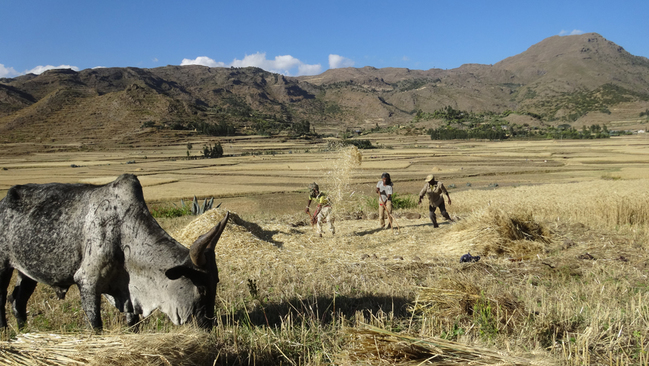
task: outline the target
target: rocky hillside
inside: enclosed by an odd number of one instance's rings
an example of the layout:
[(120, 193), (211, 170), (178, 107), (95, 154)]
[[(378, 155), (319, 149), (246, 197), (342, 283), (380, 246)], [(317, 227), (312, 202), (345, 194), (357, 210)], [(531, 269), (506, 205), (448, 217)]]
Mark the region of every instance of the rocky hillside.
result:
[(408, 123), (418, 111), (431, 112), (446, 106), (475, 112), (512, 110), (539, 116), (548, 123), (570, 123), (586, 118), (620, 118), (616, 111), (623, 110), (630, 116), (637, 116), (649, 107), (649, 59), (632, 55), (619, 46), (597, 34), (549, 37), (518, 55), (510, 57), (494, 65), (467, 64), (455, 69), (414, 70), (395, 68), (376, 69), (372, 67), (333, 69), (316, 76), (288, 77), (254, 68), (212, 68), (200, 66), (170, 66), (151, 69), (125, 68), (104, 68), (81, 70), (51, 70), (39, 75), (30, 74), (11, 79), (0, 79), (0, 142), (40, 141), (70, 141), (125, 140), (146, 132), (190, 130), (211, 134), (288, 131), (298, 135), (313, 127), (320, 129), (366, 128)]

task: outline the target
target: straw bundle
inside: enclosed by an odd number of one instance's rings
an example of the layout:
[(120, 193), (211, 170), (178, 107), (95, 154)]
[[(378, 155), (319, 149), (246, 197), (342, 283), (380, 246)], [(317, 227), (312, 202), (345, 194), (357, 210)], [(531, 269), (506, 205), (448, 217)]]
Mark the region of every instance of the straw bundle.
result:
[(420, 314), (424, 316), (432, 316), (452, 320), (458, 316), (466, 315), (472, 316), (475, 310), (487, 307), (491, 308), (501, 324), (509, 324), (513, 325), (512, 320), (523, 315), (525, 311), (521, 302), (517, 301), (514, 296), (501, 290), (496, 294), (485, 293), (485, 289), (481, 289), (477, 286), (467, 282), (456, 280), (441, 281), (441, 286), (436, 288), (428, 287), (420, 287), (415, 303), (411, 308), (411, 312)]
[(485, 365), (528, 365), (533, 363), (525, 359), (508, 356), (492, 350), (474, 347), (438, 338), (430, 338), (422, 339), (403, 334), (399, 334), (367, 325), (359, 328), (347, 328), (346, 332), (351, 336), (350, 348), (341, 355), (342, 363), (351, 362), (359, 362), (363, 364), (417, 365), (425, 364), (442, 365), (464, 365), (468, 364)]
[(437, 288), (421, 287), (418, 294), (415, 304), (411, 309), (412, 313), (433, 314), (440, 317), (451, 318), (461, 315), (470, 315), (477, 300), (480, 299), (480, 289), (473, 284), (456, 281), (448, 281), (446, 286)]
[(549, 244), (553, 243), (551, 231), (542, 224), (535, 221), (532, 215), (527, 212), (508, 213), (502, 210), (491, 207), (476, 212), (466, 219), (459, 222), (444, 237), (445, 242), (451, 242), (463, 247), (467, 250), (481, 255), (495, 254), (500, 255), (504, 254), (514, 257), (528, 257), (545, 251)]
[(210, 363), (215, 357), (215, 348), (209, 344), (208, 336), (202, 332), (187, 329), (171, 333), (107, 335), (64, 335), (37, 333), (19, 334), (16, 340), (0, 343), (0, 365), (118, 365), (122, 366), (137, 365), (201, 365)]

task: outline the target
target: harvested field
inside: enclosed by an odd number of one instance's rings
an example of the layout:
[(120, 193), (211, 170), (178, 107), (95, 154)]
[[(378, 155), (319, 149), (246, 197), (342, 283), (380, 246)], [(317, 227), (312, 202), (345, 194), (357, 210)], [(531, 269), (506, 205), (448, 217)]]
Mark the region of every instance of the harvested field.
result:
[[(207, 336), (189, 345), (175, 347), (161, 344), (150, 351), (132, 350), (128, 352), (172, 357), (176, 349), (198, 347), (200, 358), (183, 364), (227, 365), (418, 364), (649, 364), (648, 229), (649, 198), (645, 192), (649, 182), (649, 173), (640, 168), (649, 157), (644, 140), (632, 137), (599, 141), (489, 143), (483, 142), (442, 143), (402, 137), (381, 140), (384, 145), (393, 140), (394, 148), (362, 151), (362, 160), (332, 151), (232, 157), (217, 160), (175, 161), (142, 162), (142, 182), (150, 204), (177, 203), (189, 191), (203, 198), (213, 192), (222, 206), (200, 216), (158, 220), (177, 240), (186, 245), (213, 226), (229, 210), (232, 217), (216, 248), (220, 282), (217, 292), (216, 327), (208, 334), (188, 326), (176, 327), (158, 312), (141, 322), (141, 334), (132, 334), (114, 307), (102, 306), (107, 336), (84, 337), (85, 322), (76, 288), (61, 302), (51, 289), (40, 285), (30, 301), (27, 327), (23, 334), (11, 327), (3, 335), (0, 357), (8, 363), (16, 352), (13, 343), (30, 338), (29, 334), (63, 334), (59, 343), (49, 343), (64, 355), (77, 354), (89, 361), (93, 343), (108, 342), (116, 347), (122, 339), (146, 339), (180, 332), (179, 344), (199, 333)], [(362, 197), (370, 197), (382, 171), (391, 172), (397, 193), (417, 194), (427, 173), (440, 174), (454, 201), (447, 209), (456, 222), (440, 221), (440, 229), (432, 228), (426, 205), (395, 211), (400, 231), (379, 230), (378, 221), (365, 219), (369, 212)], [(307, 184), (319, 181), (322, 189), (339, 195), (335, 237), (328, 232), (319, 238), (304, 212)], [(20, 177), (39, 177), (37, 168), (13, 166), (0, 177), (7, 186)], [(103, 179), (98, 169), (82, 174), (61, 166), (57, 177), (97, 182)], [(476, 263), (459, 263), (460, 256), (469, 252), (482, 258)], [(111, 165), (101, 167), (107, 178), (120, 170)], [(248, 144), (245, 149), (261, 150), (260, 145)], [(420, 218), (408, 219), (406, 213), (418, 214)], [(42, 361), (45, 355), (32, 353)], [(12, 178), (7, 172), (20, 171)]]

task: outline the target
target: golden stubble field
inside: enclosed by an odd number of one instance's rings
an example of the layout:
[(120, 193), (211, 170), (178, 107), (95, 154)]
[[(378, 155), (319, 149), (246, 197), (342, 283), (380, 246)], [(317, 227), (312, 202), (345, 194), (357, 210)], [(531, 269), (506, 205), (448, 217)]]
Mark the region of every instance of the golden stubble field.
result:
[[(305, 191), (308, 184), (313, 181), (323, 182), (337, 164), (336, 155), (326, 150), (327, 141), (309, 141), (248, 137), (223, 139), (224, 152), (227, 158), (187, 160), (187, 142), (166, 146), (134, 146), (127, 149), (100, 151), (47, 152), (27, 154), (14, 151), (29, 151), (29, 146), (0, 145), (0, 198), (14, 184), (55, 182), (103, 184), (124, 173), (137, 174), (144, 187), (145, 199), (149, 202), (177, 201), (195, 196), (233, 199), (261, 195)], [(467, 182), (472, 190), (486, 188), (491, 184), (498, 183), (500, 187), (535, 184), (580, 182), (607, 177), (626, 179), (645, 178), (649, 135), (640, 135), (602, 140), (532, 141), (483, 142), (479, 141), (432, 141), (426, 136), (372, 135), (373, 144), (386, 148), (363, 151), (363, 164), (352, 172), (351, 183), (355, 189), (369, 193), (383, 171), (389, 172), (397, 184), (395, 191), (416, 193), (424, 176), (431, 173), (440, 175), (446, 184), (455, 184), (458, 190), (467, 189)], [(193, 146), (191, 156), (199, 156), (203, 145), (211, 140), (189, 140)]]
[[(85, 362), (125, 364), (164, 364), (163, 359), (175, 364), (459, 364), (471, 362), (493, 364), (648, 364), (649, 338), (648, 236), (649, 210), (648, 182), (649, 138), (642, 135), (587, 141), (431, 141), (427, 136), (371, 135), (372, 142), (383, 148), (364, 151), (361, 165), (351, 164), (344, 150), (329, 150), (327, 141), (314, 142), (250, 137), (224, 140), (225, 158), (187, 160), (187, 141), (164, 147), (134, 147), (124, 150), (0, 155), (0, 197), (12, 184), (58, 182), (105, 183), (126, 172), (139, 176), (150, 208), (178, 205), (181, 199), (213, 197), (222, 206), (201, 216), (159, 220), (162, 226), (185, 245), (220, 219), (226, 210), (236, 213), (216, 249), (221, 281), (218, 291), (217, 327), (197, 342), (195, 329), (173, 326), (161, 313), (144, 320), (140, 334), (132, 335), (112, 308), (104, 306), (105, 335), (90, 337), (83, 332), (85, 322), (77, 295), (73, 290), (65, 301), (56, 300), (53, 291), (40, 285), (31, 301), (27, 333), (57, 332), (87, 339), (86, 348), (56, 346), (48, 352), (85, 355)], [(378, 221), (365, 218), (372, 211), (366, 203), (383, 171), (391, 173), (398, 195), (417, 194), (427, 174), (437, 174), (449, 189), (454, 204), (447, 207), (456, 223), (442, 221), (439, 230), (431, 226), (425, 205), (395, 212), (400, 231), (378, 230)], [(306, 186), (313, 181), (341, 197), (336, 209), (336, 236), (317, 237), (303, 210), (307, 199)], [(93, 358), (85, 353), (92, 343), (126, 344), (134, 336), (156, 351), (123, 348)], [(198, 356), (186, 360), (163, 338), (171, 333)], [(460, 255), (470, 252), (483, 258), (477, 263), (459, 264)], [(125, 355), (154, 354), (163, 358), (130, 359)], [(206, 141), (195, 140), (190, 153), (195, 156)], [(406, 219), (406, 213), (421, 214), (419, 219)], [(14, 328), (5, 337), (17, 337)], [(16, 146), (5, 146), (7, 151), (16, 151)]]

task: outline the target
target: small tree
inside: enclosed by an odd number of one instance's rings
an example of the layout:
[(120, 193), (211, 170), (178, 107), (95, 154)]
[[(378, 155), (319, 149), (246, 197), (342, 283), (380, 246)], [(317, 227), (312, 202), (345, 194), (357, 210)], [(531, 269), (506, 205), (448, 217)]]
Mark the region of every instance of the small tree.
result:
[(203, 147), (203, 154), (205, 158), (218, 158), (223, 156), (223, 149), (219, 141), (212, 146), (209, 144)]

